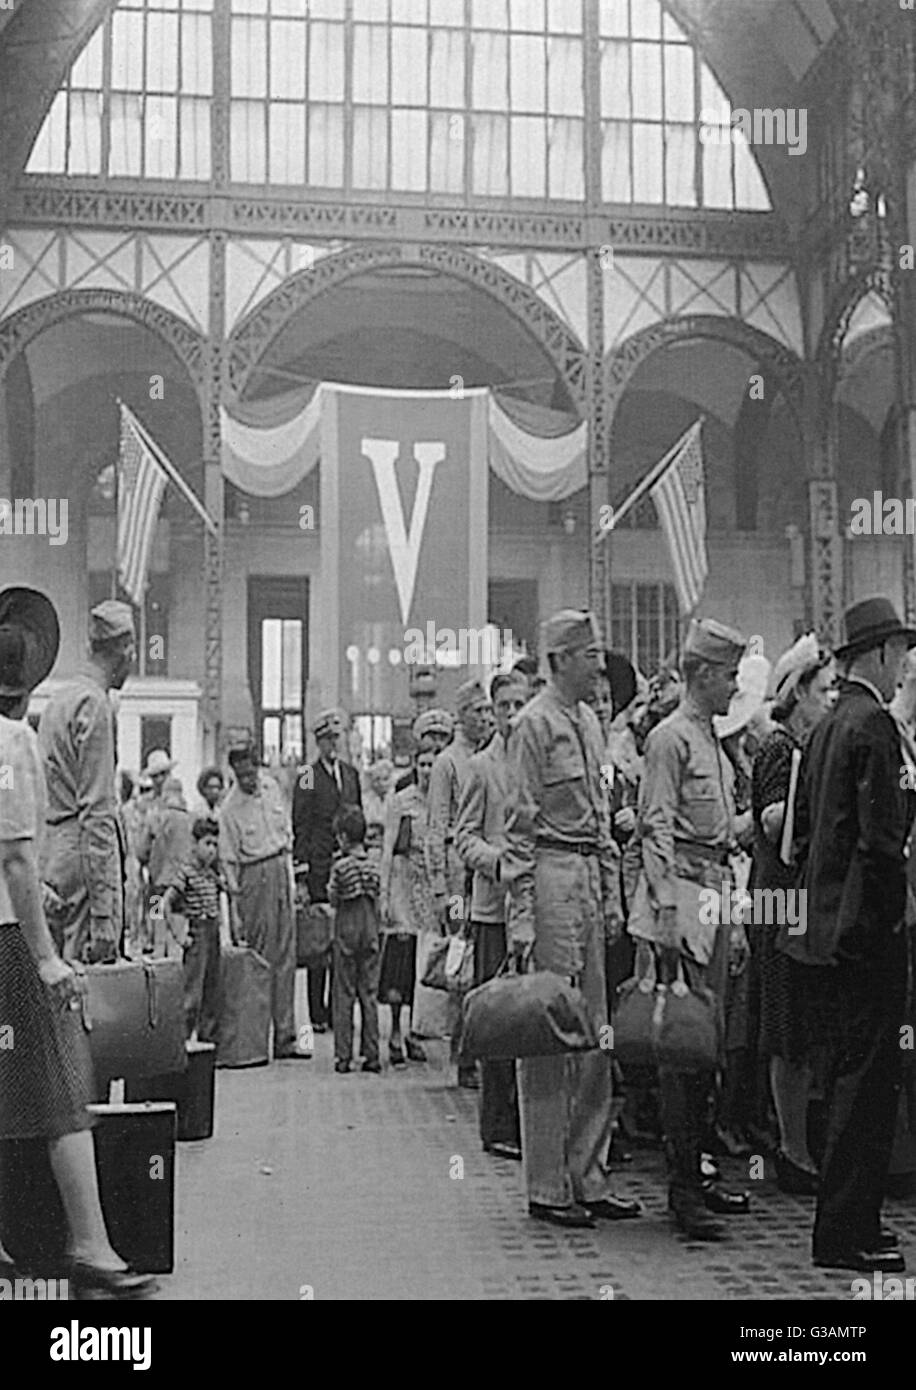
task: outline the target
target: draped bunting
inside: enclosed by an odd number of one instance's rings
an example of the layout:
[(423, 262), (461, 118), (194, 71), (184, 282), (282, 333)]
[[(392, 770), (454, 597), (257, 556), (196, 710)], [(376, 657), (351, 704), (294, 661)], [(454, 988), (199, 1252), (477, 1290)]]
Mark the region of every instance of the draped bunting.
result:
[[(259, 401), (234, 404), (232, 414), (222, 408), (222, 460), (225, 477), (245, 494), (272, 499), (287, 493), (312, 472), (320, 458), (322, 410), (332, 393), (350, 388), (321, 383)], [(538, 502), (561, 501), (587, 485), (587, 427), (584, 421), (576, 425), (572, 416), (501, 393), (499, 398), (487, 389), (464, 391), (466, 397), (487, 397), (487, 442), (489, 467), (512, 492)], [(442, 393), (373, 392), (385, 399), (428, 397), (431, 412)]]

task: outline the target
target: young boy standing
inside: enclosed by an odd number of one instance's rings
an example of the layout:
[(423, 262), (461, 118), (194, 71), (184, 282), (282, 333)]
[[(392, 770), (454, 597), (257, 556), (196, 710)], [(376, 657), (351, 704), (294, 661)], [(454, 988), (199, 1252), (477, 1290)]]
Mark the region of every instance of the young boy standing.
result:
[(328, 890), (329, 902), (335, 910), (333, 945), (334, 975), (333, 1023), (336, 1073), (347, 1073), (351, 1070), (352, 1058), (354, 1002), (358, 997), (361, 1017), (361, 1046), (365, 1072), (380, 1073), (377, 995), (380, 956), (378, 902), (380, 887), (379, 871), (365, 848), (366, 824), (362, 811), (356, 806), (346, 805), (338, 813), (333, 824), (341, 852), (332, 864)]
[(219, 845), (219, 825), (211, 818), (199, 817), (193, 823), (191, 856), (177, 871), (164, 897), (164, 907), (170, 910), (177, 899), (188, 921), (188, 934), (183, 956), (186, 1036), (189, 1040), (196, 1030), (200, 1042), (215, 1042), (219, 1015), (220, 943), (220, 891), (228, 891), (217, 864)]

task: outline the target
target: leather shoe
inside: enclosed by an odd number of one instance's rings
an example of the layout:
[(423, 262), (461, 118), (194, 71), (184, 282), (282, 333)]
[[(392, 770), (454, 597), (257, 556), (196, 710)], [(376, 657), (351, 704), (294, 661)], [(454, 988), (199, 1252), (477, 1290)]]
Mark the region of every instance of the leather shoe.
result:
[(521, 1161), (522, 1155), (520, 1146), (511, 1142), (501, 1141), (484, 1144), (484, 1152), (496, 1157), (516, 1161)]
[(458, 1071), (457, 1083), (460, 1088), (474, 1090), (480, 1090), (480, 1083), (476, 1068), (472, 1067), (467, 1068), (461, 1067)]
[(868, 1244), (867, 1249), (872, 1251), (879, 1252), (896, 1251), (899, 1245), (899, 1238), (896, 1233), (886, 1227), (882, 1226), (876, 1239)]
[(118, 1300), (128, 1300), (144, 1298), (159, 1288), (158, 1282), (153, 1276), (140, 1274), (130, 1269), (119, 1271), (104, 1270), (81, 1261), (70, 1261), (68, 1268), (68, 1274), (79, 1299), (100, 1297)]
[(641, 1203), (634, 1199), (623, 1199), (612, 1194), (607, 1198), (587, 1203), (587, 1209), (594, 1218), (612, 1221), (631, 1219), (639, 1217), (643, 1214)]
[(746, 1213), (749, 1209), (749, 1194), (745, 1192), (734, 1192), (710, 1183), (703, 1184), (702, 1189), (703, 1202), (707, 1210), (720, 1215), (733, 1215)]
[(822, 1252), (814, 1255), (813, 1260), (814, 1265), (821, 1268), (850, 1269), (865, 1273), (875, 1273), (896, 1274), (905, 1272), (905, 1260), (898, 1250), (879, 1250), (869, 1251), (855, 1248), (830, 1252)]
[(285, 1060), (313, 1060), (313, 1055), (311, 1052), (303, 1051), (295, 1047), (279, 1050), (274, 1052), (274, 1061)]
[(776, 1179), (779, 1190), (787, 1194), (805, 1196), (818, 1196), (819, 1175), (797, 1165), (786, 1156), (782, 1150), (778, 1150), (775, 1156)]
[(691, 1239), (710, 1242), (722, 1240), (726, 1234), (724, 1226), (714, 1218), (698, 1200), (683, 1200), (675, 1198), (669, 1200), (669, 1212), (678, 1228)]
[(569, 1207), (557, 1207), (535, 1203), (529, 1203), (529, 1217), (570, 1229), (594, 1228), (596, 1224), (594, 1219), (586, 1208), (578, 1204), (574, 1204)]

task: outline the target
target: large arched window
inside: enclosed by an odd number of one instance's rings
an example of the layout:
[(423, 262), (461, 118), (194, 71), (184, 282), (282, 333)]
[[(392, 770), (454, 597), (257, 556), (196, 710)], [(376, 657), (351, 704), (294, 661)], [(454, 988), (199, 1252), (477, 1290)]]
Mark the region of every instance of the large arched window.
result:
[[(586, 197), (586, 123), (591, 120), (601, 149), (599, 199), (607, 203), (726, 208), (769, 208), (767, 194), (753, 155), (736, 130), (729, 139), (730, 105), (690, 40), (656, 0), (232, 0), (229, 35), (230, 67), (229, 161), (231, 181), (237, 185), (373, 193), (445, 195), (468, 200), (491, 198), (580, 203)], [(210, 127), (215, 14), (213, 0), (124, 0), (88, 44), (57, 95), (32, 152), (27, 171), (206, 181), (210, 176)], [(600, 50), (600, 73), (593, 112), (586, 113), (586, 4), (596, 9)], [(704, 140), (701, 120), (711, 112), (726, 139)]]

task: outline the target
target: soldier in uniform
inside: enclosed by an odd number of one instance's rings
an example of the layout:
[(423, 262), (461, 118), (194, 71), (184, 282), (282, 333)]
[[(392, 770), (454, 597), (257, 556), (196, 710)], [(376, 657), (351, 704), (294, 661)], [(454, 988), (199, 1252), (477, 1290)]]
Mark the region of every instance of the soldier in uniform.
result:
[(91, 962), (115, 959), (122, 936), (124, 852), (115, 781), (116, 760), (114, 714), (108, 691), (122, 688), (135, 658), (135, 635), (131, 607), (115, 600), (105, 600), (90, 613), (88, 663), (50, 699), (40, 721), (39, 734), (44, 760), (48, 792), (47, 827), (41, 868), (49, 923), (65, 959)]
[[(680, 965), (687, 985), (709, 985), (723, 1009), (730, 948), (747, 950), (743, 926), (704, 924), (701, 893), (705, 887), (720, 893), (730, 878), (729, 854), (734, 845), (734, 773), (715, 735), (712, 718), (726, 713), (737, 686), (738, 665), (747, 644), (739, 633), (710, 619), (692, 622), (684, 647), (681, 671), (687, 687), (677, 708), (657, 725), (647, 740), (636, 835), (641, 845), (643, 874), (637, 887), (629, 924), (630, 934), (653, 943), (659, 980), (674, 981)], [(720, 1240), (725, 1230), (712, 1213), (729, 1214), (748, 1210), (748, 1195), (728, 1192), (702, 1176), (700, 1159), (713, 1099), (714, 1074), (688, 1074), (661, 1068), (659, 1078), (660, 1104), (669, 1174), (669, 1208), (679, 1227), (692, 1238)]]
[[(622, 928), (618, 853), (611, 837), (608, 798), (602, 786), (602, 741), (597, 718), (588, 705), (602, 667), (603, 649), (595, 618), (588, 612), (563, 611), (548, 621), (545, 632), (551, 677), (545, 688), (520, 711), (508, 745), (509, 770), (506, 815), (507, 846), (501, 872), (510, 892), (508, 931), (512, 953), (538, 970), (554, 971), (579, 986), (598, 1030), (606, 1023), (605, 944), (618, 938)], [(613, 1196), (605, 1164), (612, 1128), (611, 1052), (604, 1051), (519, 1060), (518, 1073), (522, 1145), (530, 1215), (564, 1227), (593, 1227), (596, 1218), (616, 1220), (640, 1215), (640, 1204)]]

